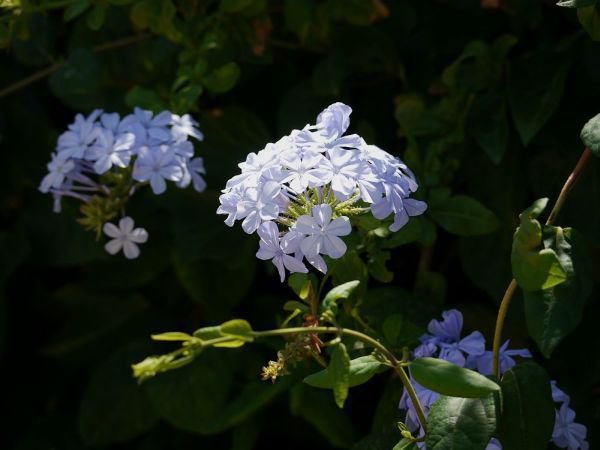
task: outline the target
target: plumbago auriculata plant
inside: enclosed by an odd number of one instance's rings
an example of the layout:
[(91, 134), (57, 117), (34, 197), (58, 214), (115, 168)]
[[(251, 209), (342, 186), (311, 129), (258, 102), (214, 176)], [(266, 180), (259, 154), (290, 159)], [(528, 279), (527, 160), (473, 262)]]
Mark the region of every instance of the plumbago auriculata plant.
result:
[[(188, 333), (169, 332), (153, 336), (156, 341), (179, 341), (182, 345), (171, 353), (148, 357), (133, 366), (133, 374), (140, 382), (187, 364), (208, 347), (233, 348), (276, 336), (286, 339), (275, 359), (263, 366), (262, 379), (273, 382), (290, 373), (301, 360), (315, 359), (324, 369), (305, 378), (306, 383), (317, 388), (330, 389), (339, 407), (344, 405), (350, 387), (364, 383), (381, 371), (393, 370), (405, 387), (399, 407), (406, 411), (405, 421), (398, 423), (399, 433), (395, 450), (414, 448), (481, 450), (546, 448), (550, 440), (559, 448), (588, 449), (585, 426), (575, 422), (575, 413), (569, 406), (569, 398), (545, 372), (542, 367), (530, 361), (517, 364), (514, 358), (532, 358), (528, 349), (510, 349), (510, 341), (501, 342), (507, 308), (517, 287), (523, 289), (529, 329), (541, 352), (548, 357), (558, 343), (577, 324), (557, 324), (554, 314), (564, 312), (573, 289), (590, 293), (583, 274), (587, 268), (577, 231), (554, 225), (559, 211), (593, 154), (600, 155), (600, 114), (586, 124), (581, 134), (585, 149), (543, 225), (538, 220), (549, 202), (541, 198), (521, 214), (512, 249), (513, 277), (501, 302), (492, 348), (487, 350), (484, 336), (478, 331), (462, 336), (463, 316), (457, 309), (444, 312), (441, 320), (432, 319), (417, 348), (394, 353), (364, 327), (359, 330), (345, 326), (361, 322), (352, 297), (361, 288), (359, 280), (337, 284), (325, 293), (332, 280), (330, 266), (348, 250), (342, 237), (354, 234), (364, 240), (366, 230), (385, 225), (393, 233), (426, 210), (426, 204), (411, 197), (418, 187), (415, 177), (403, 161), (353, 134), (345, 134), (349, 126), (351, 108), (339, 102), (326, 108), (317, 118), (316, 124), (304, 127), (252, 154), (240, 165), (241, 173), (229, 180), (221, 196), (218, 213), (227, 215), (226, 224), (232, 227), (239, 219), (246, 234), (257, 233), (260, 239), (257, 258), (271, 260), (283, 281), (289, 271), (289, 283), (299, 298), (284, 305), (290, 315), (276, 328), (259, 332), (241, 318)], [(543, 309), (551, 302), (552, 310)]]

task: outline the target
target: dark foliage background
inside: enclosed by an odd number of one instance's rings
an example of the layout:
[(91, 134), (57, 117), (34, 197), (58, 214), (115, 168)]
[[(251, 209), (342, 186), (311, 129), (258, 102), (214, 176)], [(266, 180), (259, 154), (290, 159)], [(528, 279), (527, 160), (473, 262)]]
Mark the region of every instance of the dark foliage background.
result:
[[(199, 449), (328, 448), (389, 449), (399, 438), (391, 429), (400, 392), (400, 382), (385, 375), (352, 391), (345, 410), (338, 411), (329, 393), (302, 386), (300, 379), (315, 367), (304, 366), (274, 386), (259, 381), (260, 367), (277, 352), (277, 344), (204, 354), (191, 366), (136, 386), (128, 365), (165, 348), (149, 344), (149, 334), (172, 329), (190, 330), (237, 316), (250, 320), (257, 329), (275, 326), (292, 291), (279, 283), (270, 266), (255, 259), (256, 237), (226, 227), (215, 213), (219, 191), (246, 154), (309, 122), (329, 103), (340, 100), (353, 107), (351, 131), (405, 159), (420, 179), (420, 197), (437, 206), (374, 259), (362, 255), (371, 276), (362, 313), (377, 335), (397, 344), (412, 344), (430, 318), (453, 306), (464, 311), (467, 329), (482, 329), (490, 344), (497, 303), (510, 279), (510, 248), (518, 214), (539, 196), (554, 198), (582, 152), (579, 131), (600, 105), (600, 47), (580, 26), (576, 13), (539, 0), (413, 0), (389, 2), (374, 0), (279, 1), (227, 0), (80, 0), (24, 4), (21, 16), (6, 11), (0, 19), (0, 86), (8, 86), (50, 66), (49, 76), (0, 96), (0, 142), (3, 157), (0, 184), (0, 374), (4, 412), (1, 448), (30, 449)], [(131, 215), (150, 232), (151, 239), (135, 262), (107, 256), (97, 242), (76, 223), (76, 204), (53, 215), (51, 199), (36, 190), (58, 136), (77, 113), (99, 108), (125, 113), (134, 106), (194, 113), (207, 139), (196, 147), (207, 163), (209, 190), (202, 194), (172, 189), (160, 197), (142, 195), (131, 202)], [(579, 328), (557, 348), (550, 360), (534, 355), (570, 395), (579, 420), (588, 426), (591, 449), (600, 443), (600, 343), (597, 335), (600, 306), (597, 287), (585, 306)], [(600, 278), (600, 163), (595, 159), (578, 184), (557, 222), (582, 231), (594, 261), (594, 279)], [(470, 208), (454, 198), (459, 195), (474, 198), (497, 216), (469, 229), (446, 218), (448, 209)], [(511, 308), (506, 335), (517, 345), (537, 348), (528, 336), (518, 299)], [(392, 316), (403, 324), (401, 336), (390, 336), (384, 321)], [(347, 259), (346, 277), (357, 265)]]

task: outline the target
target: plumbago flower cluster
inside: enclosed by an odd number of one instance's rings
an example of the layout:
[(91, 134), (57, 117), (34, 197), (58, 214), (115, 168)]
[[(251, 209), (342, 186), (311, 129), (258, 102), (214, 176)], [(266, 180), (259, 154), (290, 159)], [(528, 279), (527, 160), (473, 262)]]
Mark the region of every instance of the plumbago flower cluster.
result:
[(351, 233), (351, 225), (349, 217), (370, 212), (379, 220), (394, 215), (389, 230), (397, 231), (408, 222), (410, 216), (420, 215), (426, 210), (426, 204), (409, 196), (419, 188), (412, 173), (400, 159), (373, 145), (368, 144), (357, 134), (344, 135), (350, 124), (351, 108), (343, 103), (333, 103), (319, 114), (315, 125), (307, 125), (301, 130), (295, 130), (275, 143), (271, 143), (257, 153), (250, 153), (245, 162), (238, 164), (242, 172), (229, 180), (220, 198), (218, 213), (227, 215), (225, 223), (231, 227), (238, 219), (247, 234), (257, 232), (261, 240), (257, 258), (272, 261), (284, 281), (286, 268), (290, 273), (308, 272), (305, 261), (323, 273), (328, 272), (324, 255), (336, 260), (345, 254), (347, 247), (341, 238)]
[[(432, 320), (428, 325), (428, 333), (420, 337), (421, 345), (414, 349), (413, 354), (414, 358), (427, 357), (433, 357), (451, 362), (461, 367), (465, 367), (476, 371), (484, 375), (492, 375), (492, 352), (485, 349), (485, 338), (479, 331), (475, 331), (465, 337), (461, 337), (463, 325), (463, 317), (461, 312), (457, 310), (450, 310), (442, 313), (442, 321)], [(552, 441), (557, 447), (570, 450), (586, 450), (590, 447), (586, 441), (587, 430), (585, 426), (574, 422), (576, 413), (569, 407), (570, 397), (557, 387), (554, 379), (551, 383), (553, 401), (557, 404)], [(507, 340), (501, 347), (499, 359), (500, 374), (502, 374), (516, 365), (514, 357), (531, 358), (531, 353), (526, 349), (508, 349), (510, 342)], [(423, 436), (423, 431), (418, 419), (416, 410), (406, 390), (400, 399), (400, 408), (407, 411), (405, 424), (411, 432)], [(422, 407), (426, 414), (439, 397), (438, 393), (425, 388), (413, 380), (413, 385)], [(493, 438), (488, 445), (486, 450), (502, 450), (501, 444), (497, 439)], [(426, 449), (425, 443), (418, 443), (419, 448)]]
[[(78, 114), (68, 130), (59, 136), (56, 149), (47, 167), (49, 172), (42, 180), (39, 188), (41, 192), (54, 194), (54, 212), (60, 212), (63, 197), (71, 197), (82, 201), (80, 223), (100, 236), (102, 231), (111, 239), (104, 247), (108, 253), (115, 254), (122, 250), (127, 259), (136, 258), (140, 253), (137, 244), (146, 242), (149, 234), (142, 228), (136, 228), (133, 219), (125, 215), (125, 207), (128, 200), (139, 188), (149, 184), (154, 194), (159, 195), (166, 191), (168, 180), (180, 188), (187, 188), (191, 183), (196, 191), (201, 192), (207, 187), (203, 177), (205, 173), (203, 159), (195, 156), (194, 146), (189, 137), (203, 141), (203, 134), (197, 129), (198, 123), (188, 115), (179, 116), (168, 111), (156, 114), (136, 107), (133, 113), (121, 118), (118, 113), (106, 113), (101, 110), (94, 110), (88, 117)], [(123, 216), (117, 226), (109, 222), (119, 216)]]

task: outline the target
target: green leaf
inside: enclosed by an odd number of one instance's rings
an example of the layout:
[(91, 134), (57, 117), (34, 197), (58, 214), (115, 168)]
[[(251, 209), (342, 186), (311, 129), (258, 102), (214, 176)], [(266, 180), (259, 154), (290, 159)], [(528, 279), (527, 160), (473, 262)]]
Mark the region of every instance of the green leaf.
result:
[(93, 10), (88, 13), (86, 17), (86, 23), (88, 27), (92, 30), (97, 31), (101, 28), (104, 23), (106, 14), (106, 7), (103, 5), (96, 5)]
[(167, 108), (166, 102), (153, 90), (139, 86), (135, 86), (128, 91), (125, 97), (125, 101), (128, 106), (132, 108), (137, 107), (144, 109), (150, 110), (157, 113)]
[(496, 383), (482, 375), (472, 370), (466, 369), (447, 361), (435, 358), (418, 358), (410, 363), (410, 371), (413, 378), (424, 387), (444, 395), (456, 397), (473, 398), (482, 398), (493, 392), (499, 391), (500, 387)]
[(92, 0), (75, 0), (70, 2), (68, 6), (65, 10), (63, 16), (64, 21), (69, 21), (82, 14), (92, 4)]
[(350, 360), (345, 345), (341, 342), (332, 349), (330, 362), (328, 367), (329, 377), (332, 381), (335, 401), (339, 408), (342, 408), (348, 395), (350, 376)]
[(527, 362), (515, 366), (504, 374), (500, 383), (502, 390), (502, 414), (499, 419), (498, 436), (504, 450), (545, 450), (551, 437), (555, 419), (555, 408), (552, 398), (550, 381), (544, 369), (535, 363)]
[(508, 147), (510, 132), (510, 127), (507, 115), (505, 97), (496, 93), (478, 97), (470, 111), (470, 118), (469, 131), (475, 140), (488, 156), (494, 164), (499, 164), (502, 160), (505, 153)]
[(596, 41), (600, 40), (600, 5), (594, 3), (594, 5), (583, 7), (577, 10), (577, 14), (580, 22), (582, 26), (588, 34), (592, 40)]
[(550, 248), (542, 248), (542, 225), (536, 220), (548, 203), (547, 197), (538, 200), (529, 208), (519, 214), (520, 224), (515, 233), (512, 247), (511, 260), (513, 275), (522, 289), (526, 291), (532, 291), (540, 289), (547, 289), (560, 284), (566, 281), (567, 275), (555, 251)]
[(360, 284), (360, 281), (354, 280), (355, 281), (350, 281), (337, 286), (330, 290), (325, 297), (322, 303), (322, 311), (333, 310), (335, 313), (337, 310), (337, 303), (339, 300), (348, 299)]
[[(226, 336), (222, 331), (221, 326), (213, 326), (197, 329), (199, 330), (194, 331), (194, 336), (204, 341), (213, 340), (222, 337)], [(237, 348), (243, 346), (246, 342), (246, 340), (242, 338), (234, 340), (221, 343), (213, 344), (214, 347), (225, 348)]]
[(225, 336), (229, 336), (238, 338), (246, 342), (250, 342), (254, 339), (252, 335), (253, 331), (250, 325), (247, 321), (240, 319), (235, 319), (226, 322), (221, 325), (220, 328), (221, 333)]
[(558, 227), (545, 227), (544, 231), (546, 236), (543, 242), (556, 252), (561, 265), (565, 270), (567, 278), (565, 282), (551, 288), (533, 291), (525, 291), (524, 296), (524, 304), (527, 323), (529, 333), (536, 342), (543, 355), (549, 358), (556, 347), (563, 339), (577, 327), (581, 320), (585, 301), (591, 293), (593, 287), (591, 261), (588, 252), (588, 247), (584, 239), (576, 231), (569, 228), (565, 229)]
[(471, 236), (492, 233), (498, 226), (498, 221), (494, 213), (488, 209), (476, 200), (470, 197), (459, 195), (446, 200), (433, 202), (430, 203), (428, 213), (440, 226), (450, 233), (462, 236)]
[[(350, 360), (349, 369), (348, 387), (352, 387), (360, 385), (366, 382), (379, 372), (383, 364), (372, 355), (369, 355)], [(304, 380), (305, 383), (313, 387), (327, 389), (334, 389), (334, 381), (329, 368), (323, 370), (307, 376)]]
[(599, 1), (597, 0), (562, 0), (557, 2), (557, 6), (572, 8), (580, 8), (595, 4)]
[(474, 399), (442, 396), (431, 406), (428, 416), (429, 429), (426, 439), (427, 450), (484, 450), (496, 429), (497, 417), (497, 408), (495, 394), (491, 394), (484, 398)]
[(351, 447), (356, 439), (356, 434), (355, 427), (342, 409), (337, 408), (330, 394), (320, 390), (309, 388), (301, 384), (292, 389), (290, 407), (293, 416), (300, 417), (309, 423), (321, 433), (329, 442), (332, 446), (342, 448), (347, 448)]
[(151, 335), (151, 339), (158, 341), (188, 341), (194, 337), (184, 332), (165, 332), (159, 334)]
[(126, 441), (145, 432), (153, 426), (158, 419), (143, 389), (138, 386), (131, 375), (130, 365), (138, 361), (150, 350), (145, 346), (134, 345), (125, 347), (111, 356), (94, 371), (81, 401), (79, 420), (79, 429), (84, 442), (88, 445), (96, 447)]
[(527, 146), (556, 110), (562, 97), (566, 76), (570, 63), (554, 54), (548, 55), (539, 54), (533, 57), (516, 62), (511, 66), (509, 82), (509, 97), (512, 114), (518, 132), (524, 145)]
[(316, 278), (311, 274), (294, 273), (289, 276), (288, 280), (288, 284), (300, 299), (304, 300), (308, 299), (310, 293), (311, 285), (314, 287), (316, 284)]
[(83, 110), (91, 109), (98, 106), (100, 94), (102, 69), (101, 64), (97, 56), (88, 49), (77, 48), (69, 57), (66, 63), (61, 66), (50, 78), (49, 82), (52, 92), (66, 104), (78, 110)]
[(586, 123), (582, 129), (581, 134), (581, 138), (585, 146), (590, 149), (595, 156), (600, 157), (600, 113), (591, 119)]
[(413, 450), (418, 448), (415, 442), (409, 439), (403, 439), (395, 445), (392, 450)]
[(388, 283), (392, 281), (394, 276), (393, 272), (389, 271), (386, 264), (391, 258), (391, 253), (388, 251), (377, 251), (369, 253), (367, 263), (367, 267), (370, 273), (376, 280), (384, 283)]
[(232, 89), (238, 81), (240, 74), (240, 67), (234, 62), (229, 62), (214, 70), (207, 74), (203, 80), (204, 85), (209, 92), (216, 93), (223, 93)]
[(234, 13), (239, 12), (252, 5), (254, 0), (221, 0), (219, 6), (222, 11), (228, 13)]
[(175, 427), (187, 431), (202, 434), (211, 434), (221, 431), (225, 426), (222, 419), (222, 414), (225, 409), (233, 374), (232, 366), (227, 357), (228, 353), (209, 349), (196, 357), (191, 364), (173, 371), (167, 372), (146, 382), (142, 387), (146, 389), (152, 405), (157, 414)]

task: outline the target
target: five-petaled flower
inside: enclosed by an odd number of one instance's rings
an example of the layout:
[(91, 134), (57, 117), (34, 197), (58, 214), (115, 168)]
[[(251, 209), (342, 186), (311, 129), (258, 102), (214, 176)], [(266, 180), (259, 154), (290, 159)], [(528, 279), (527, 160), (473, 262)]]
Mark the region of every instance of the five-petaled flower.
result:
[(110, 222), (105, 223), (103, 229), (104, 233), (109, 237), (114, 238), (106, 243), (105, 249), (109, 254), (114, 255), (122, 249), (124, 254), (127, 259), (134, 259), (138, 257), (140, 253), (139, 248), (137, 244), (145, 243), (148, 238), (148, 234), (146, 230), (142, 228), (134, 228), (135, 224), (131, 217), (126, 216), (120, 219), (118, 227)]
[(293, 251), (285, 242), (281, 242), (277, 225), (272, 220), (261, 224), (258, 229), (258, 233), (261, 239), (259, 243), (260, 247), (256, 255), (259, 259), (266, 260), (272, 260), (280, 275), (282, 283), (285, 278), (285, 268), (294, 273), (307, 273), (308, 270), (302, 261), (290, 255)]
[(346, 244), (338, 236), (345, 236), (351, 233), (351, 225), (349, 219), (343, 216), (332, 220), (332, 209), (328, 204), (323, 204), (312, 207), (311, 216), (303, 215), (298, 218), (295, 228), (297, 232), (306, 235), (300, 244), (300, 248), (303, 254), (309, 257), (313, 257), (320, 253), (328, 256), (334, 259), (340, 258), (346, 251)]

